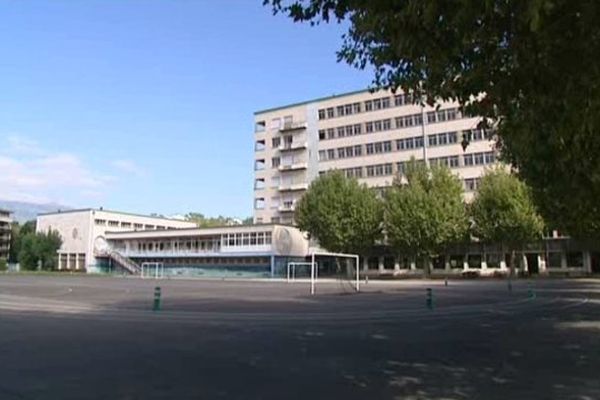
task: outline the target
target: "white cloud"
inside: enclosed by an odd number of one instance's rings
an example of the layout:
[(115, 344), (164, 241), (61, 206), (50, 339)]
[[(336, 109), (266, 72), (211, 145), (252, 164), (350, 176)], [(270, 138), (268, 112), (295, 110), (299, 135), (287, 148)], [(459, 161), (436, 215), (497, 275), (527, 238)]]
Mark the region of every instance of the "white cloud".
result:
[(120, 160), (115, 160), (111, 162), (111, 166), (120, 171), (125, 173), (132, 174), (138, 177), (146, 176), (146, 171), (132, 160), (126, 159), (118, 159)]
[(109, 183), (114, 179), (89, 168), (81, 158), (74, 154), (64, 152), (54, 153), (41, 147), (37, 142), (27, 138), (16, 136), (11, 136), (6, 139), (7, 146), (3, 146), (0, 140), (0, 186), (0, 198), (10, 200), (37, 202), (39, 203), (53, 201), (66, 203), (68, 205), (90, 198), (96, 198), (107, 192)]

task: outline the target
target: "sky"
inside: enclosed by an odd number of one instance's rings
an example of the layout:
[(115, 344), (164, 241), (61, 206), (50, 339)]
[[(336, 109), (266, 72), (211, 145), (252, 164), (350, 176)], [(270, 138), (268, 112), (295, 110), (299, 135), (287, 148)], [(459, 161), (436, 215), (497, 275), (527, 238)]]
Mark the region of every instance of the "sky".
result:
[(367, 87), (372, 80), (369, 71), (358, 71), (336, 60), (335, 51), (340, 47), (343, 25), (298, 25), (282, 15), (276, 16), (258, 0), (187, 1), (167, 0), (30, 1), (0, 0), (0, 199), (39, 202), (53, 202), (72, 207), (96, 207), (142, 213), (178, 214), (193, 211), (208, 215), (251, 216), (253, 200), (253, 113), (258, 110)]

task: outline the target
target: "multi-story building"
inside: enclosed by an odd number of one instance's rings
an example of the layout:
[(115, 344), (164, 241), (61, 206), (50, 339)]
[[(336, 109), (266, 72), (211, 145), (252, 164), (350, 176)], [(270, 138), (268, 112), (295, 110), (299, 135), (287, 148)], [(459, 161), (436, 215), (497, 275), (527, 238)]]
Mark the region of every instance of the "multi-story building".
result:
[[(464, 182), (466, 198), (471, 197), (486, 166), (497, 162), (493, 144), (481, 129), (477, 129), (479, 118), (462, 115), (456, 102), (443, 102), (435, 107), (414, 104), (410, 94), (363, 90), (255, 112), (255, 143), (254, 222), (293, 223), (294, 205), (314, 178), (329, 170), (336, 169), (372, 187), (385, 187), (391, 185), (395, 176), (402, 174), (408, 161), (413, 157), (417, 160), (424, 160), (429, 164), (445, 164)], [(461, 143), (465, 137), (469, 139), (469, 146), (464, 151)]]
[(12, 214), (9, 211), (0, 209), (0, 259), (7, 260), (9, 255), (11, 236), (11, 226), (12, 222), (10, 214)]

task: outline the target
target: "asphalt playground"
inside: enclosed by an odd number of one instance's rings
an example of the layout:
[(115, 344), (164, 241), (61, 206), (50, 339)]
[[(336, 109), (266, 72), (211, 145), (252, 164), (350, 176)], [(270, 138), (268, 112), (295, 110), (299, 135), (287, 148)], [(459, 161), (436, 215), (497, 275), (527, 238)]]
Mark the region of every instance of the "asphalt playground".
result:
[[(568, 280), (548, 279), (518, 280), (509, 288), (506, 280), (445, 281), (371, 281), (355, 293), (349, 281), (319, 281), (315, 297), (309, 294), (309, 282), (206, 280), (155, 280), (117, 277), (0, 275), (0, 399), (419, 399), (426, 400), (471, 399), (600, 399), (600, 280), (588, 279)], [(156, 285), (161, 289), (160, 311), (153, 310)], [(432, 306), (427, 305), (426, 288), (432, 289)]]

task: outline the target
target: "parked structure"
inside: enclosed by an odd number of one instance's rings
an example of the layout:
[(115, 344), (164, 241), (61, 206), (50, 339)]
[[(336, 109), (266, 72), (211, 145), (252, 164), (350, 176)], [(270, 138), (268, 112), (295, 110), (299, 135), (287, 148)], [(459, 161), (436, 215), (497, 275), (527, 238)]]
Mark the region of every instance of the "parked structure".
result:
[(7, 210), (0, 209), (0, 259), (7, 260), (9, 255), (11, 238), (11, 227), (12, 225), (11, 212)]
[[(411, 94), (364, 90), (256, 112), (255, 117), (255, 179), (254, 222), (293, 223), (294, 204), (318, 175), (332, 169), (342, 170), (347, 176), (356, 178), (372, 187), (385, 187), (390, 185), (397, 174), (402, 174), (408, 161), (413, 157), (418, 160), (426, 160), (428, 164), (445, 164), (463, 180), (467, 198), (477, 187), (485, 167), (497, 162), (493, 144), (477, 126), (480, 118), (461, 115), (456, 102), (444, 102), (437, 107), (423, 107), (413, 104)], [(465, 138), (471, 142), (465, 151), (460, 144)]]

